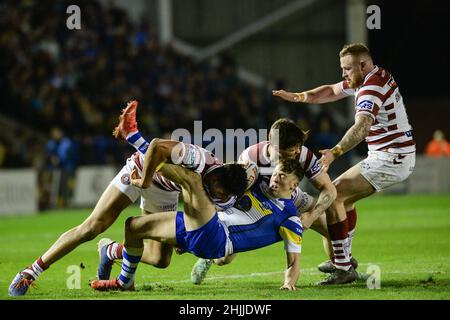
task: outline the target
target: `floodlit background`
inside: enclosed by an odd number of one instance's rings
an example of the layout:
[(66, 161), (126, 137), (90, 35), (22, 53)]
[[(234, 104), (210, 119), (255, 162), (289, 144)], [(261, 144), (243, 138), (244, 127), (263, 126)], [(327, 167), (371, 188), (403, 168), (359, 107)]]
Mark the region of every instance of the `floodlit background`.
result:
[[(444, 138), (449, 137), (450, 99), (448, 75), (449, 63), (448, 16), (442, 8), (417, 2), (317, 0), (192, 0), (42, 1), (2, 1), (0, 6), (1, 94), (0, 124), (2, 129), (0, 139), (0, 215), (68, 207), (92, 206), (104, 188), (133, 150), (122, 142), (115, 141), (111, 134), (121, 110), (130, 99), (139, 99), (138, 120), (140, 129), (149, 140), (154, 137), (169, 137), (175, 128), (185, 128), (192, 131), (194, 120), (201, 120), (203, 132), (209, 128), (226, 129), (266, 129), (279, 117), (290, 117), (311, 134), (306, 146), (315, 151), (333, 146), (352, 123), (354, 113), (351, 99), (320, 106), (287, 103), (270, 95), (273, 88), (300, 91), (341, 80), (338, 53), (343, 45), (350, 42), (363, 42), (369, 46), (376, 64), (390, 70), (400, 87), (412, 125), (419, 155), (416, 171), (407, 182), (394, 188), (389, 192), (450, 192), (449, 160), (429, 160), (423, 155), (436, 130), (441, 130)], [(367, 153), (366, 145), (362, 144), (332, 166), (331, 176), (335, 176)], [(69, 30), (65, 23), (71, 14), (65, 11), (70, 4), (78, 4), (81, 15), (81, 30)], [(380, 19), (376, 20), (374, 4), (380, 9)], [(368, 24), (381, 29), (368, 29)], [(211, 142), (203, 139), (204, 146)]]
[[(449, 46), (449, 10), (433, 1), (319, 0), (101, 0), (72, 1), (28, 0), (5, 0), (0, 3), (0, 253), (0, 300), (7, 298), (7, 288), (15, 274), (36, 259), (65, 231), (77, 225), (87, 217), (103, 191), (134, 150), (123, 142), (114, 140), (111, 133), (126, 102), (135, 99), (140, 102), (137, 116), (139, 128), (148, 140), (157, 137), (169, 138), (175, 129), (187, 129), (205, 148), (212, 142), (202, 135), (207, 130), (246, 129), (265, 130), (279, 117), (289, 117), (311, 134), (305, 145), (315, 152), (333, 146), (354, 122), (353, 99), (322, 105), (292, 104), (271, 96), (272, 89), (301, 91), (342, 80), (338, 54), (344, 44), (361, 41), (369, 46), (375, 63), (393, 73), (405, 101), (418, 152), (415, 171), (407, 181), (358, 203), (358, 224), (353, 250), (360, 263), (358, 271), (363, 272), (374, 266), (381, 271), (381, 290), (369, 290), (364, 280), (345, 287), (319, 288), (314, 284), (323, 278), (315, 266), (326, 259), (320, 237), (314, 232), (305, 233), (302, 257), (302, 271), (296, 292), (280, 292), (285, 262), (282, 243), (239, 256), (229, 267), (212, 267), (202, 287), (195, 287), (189, 280), (190, 269), (197, 258), (187, 254), (173, 259), (171, 267), (165, 270), (140, 266), (136, 278), (138, 293), (95, 293), (86, 285), (96, 274), (97, 263), (96, 240), (85, 243), (53, 265), (38, 281), (39, 289), (31, 288), (25, 299), (421, 299), (449, 299), (450, 159), (446, 139), (450, 139)], [(366, 143), (362, 144), (332, 164), (330, 173), (333, 178), (367, 155)], [(138, 206), (127, 209), (103, 235), (121, 241), (127, 216), (140, 214)], [(65, 12), (70, 4), (80, 7), (81, 30), (69, 30), (66, 23), (71, 14)], [(78, 282), (71, 283), (71, 270), (78, 270)], [(194, 121), (201, 121), (202, 130), (194, 133)], [(302, 188), (315, 194), (308, 182), (303, 181)], [(224, 139), (224, 147), (235, 144), (234, 139)], [(120, 270), (114, 265), (113, 275)]]

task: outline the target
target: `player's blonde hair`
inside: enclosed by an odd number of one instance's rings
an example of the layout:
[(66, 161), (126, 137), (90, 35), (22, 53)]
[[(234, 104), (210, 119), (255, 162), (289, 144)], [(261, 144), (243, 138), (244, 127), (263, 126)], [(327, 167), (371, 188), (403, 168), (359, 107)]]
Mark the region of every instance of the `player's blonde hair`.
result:
[(357, 56), (366, 55), (370, 57), (371, 57), (370, 52), (366, 45), (362, 43), (351, 43), (353, 44), (349, 44), (345, 45), (339, 53), (339, 55), (341, 58), (347, 55)]

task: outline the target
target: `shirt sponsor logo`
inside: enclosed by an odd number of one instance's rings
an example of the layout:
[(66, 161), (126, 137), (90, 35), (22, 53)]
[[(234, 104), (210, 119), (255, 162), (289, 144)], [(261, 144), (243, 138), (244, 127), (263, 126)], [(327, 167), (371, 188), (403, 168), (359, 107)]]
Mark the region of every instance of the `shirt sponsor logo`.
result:
[(177, 204), (173, 204), (171, 205), (162, 205), (158, 207), (161, 211), (176, 211), (177, 207)]
[(357, 106), (359, 110), (367, 110), (372, 111), (374, 103), (368, 100), (364, 100), (360, 102), (359, 102)]
[(314, 174), (319, 171), (320, 171), (320, 163), (318, 162), (311, 168), (311, 172)]

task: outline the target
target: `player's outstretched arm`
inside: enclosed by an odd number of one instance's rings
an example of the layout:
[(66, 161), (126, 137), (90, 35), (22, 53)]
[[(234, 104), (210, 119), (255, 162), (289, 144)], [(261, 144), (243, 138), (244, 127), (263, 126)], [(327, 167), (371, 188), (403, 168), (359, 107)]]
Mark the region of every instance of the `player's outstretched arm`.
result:
[(280, 228), (279, 232), (282, 239), (284, 240), (287, 260), (287, 267), (285, 273), (285, 280), (283, 286), (279, 289), (286, 290), (296, 290), (296, 284), (299, 276), (300, 270), (300, 257), (302, 238), (302, 234), (303, 230), (302, 227), (301, 222), (298, 216), (292, 216), (284, 221)]
[(136, 186), (142, 188), (146, 188), (150, 187), (154, 174), (164, 163), (168, 162), (172, 162), (173, 159), (178, 159), (183, 151), (182, 145), (180, 142), (173, 140), (167, 140), (155, 138), (151, 142), (145, 155), (141, 177), (139, 177), (136, 167), (133, 171), (131, 177), (131, 182)]
[(319, 87), (309, 90), (301, 92), (290, 92), (283, 90), (273, 90), (272, 92), (274, 96), (278, 96), (284, 100), (297, 103), (298, 102), (316, 104), (320, 104), (332, 102), (345, 98), (347, 95), (341, 89), (340, 83), (335, 83), (337, 84), (319, 86)]
[(285, 272), (285, 278), (283, 286), (279, 289), (283, 290), (287, 290), (291, 291), (296, 290), (296, 284), (299, 276), (300, 270), (300, 253), (294, 253), (286, 252), (287, 260), (287, 268)]

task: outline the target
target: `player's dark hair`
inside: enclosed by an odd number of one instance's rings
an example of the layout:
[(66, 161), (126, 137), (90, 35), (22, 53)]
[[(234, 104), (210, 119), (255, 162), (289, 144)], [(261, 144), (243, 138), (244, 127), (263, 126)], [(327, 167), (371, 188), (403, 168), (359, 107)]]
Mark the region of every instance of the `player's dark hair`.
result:
[(217, 173), (225, 191), (229, 193), (237, 196), (238, 198), (242, 196), (246, 190), (247, 186), (247, 177), (246, 170), (240, 164), (236, 163), (228, 163), (223, 166), (217, 169)]
[(299, 182), (303, 179), (304, 175), (304, 171), (299, 161), (298, 160), (290, 159), (280, 159), (278, 162), (281, 171), (285, 173), (289, 174), (293, 173), (297, 177)]
[(280, 118), (272, 124), (269, 134), (273, 140), (274, 130), (278, 130), (279, 148), (283, 150), (293, 147), (298, 144), (301, 146), (303, 145), (307, 138), (307, 132), (305, 132), (291, 120), (286, 118)]
[(364, 55), (371, 56), (370, 53), (369, 49), (364, 44), (360, 43), (354, 43), (350, 44), (344, 45), (339, 54), (340, 57), (343, 57), (347, 55), (357, 56)]

